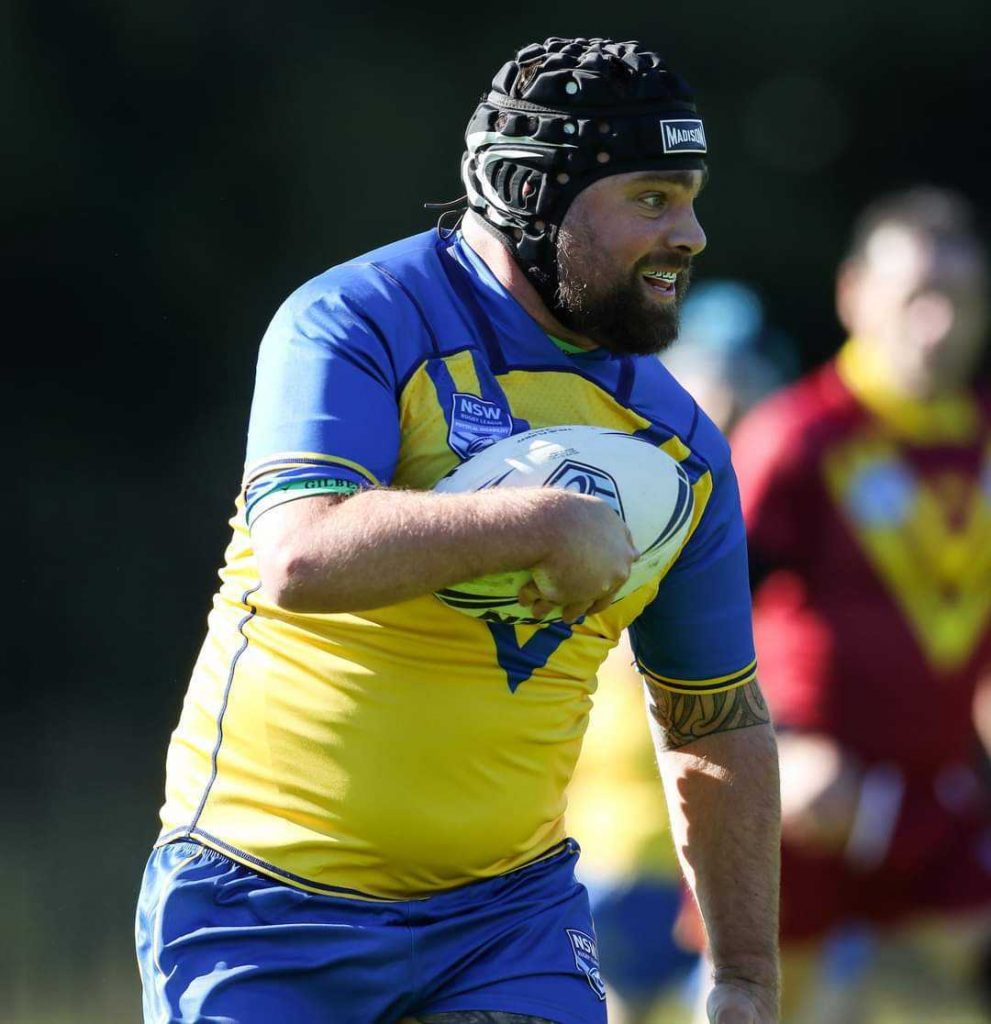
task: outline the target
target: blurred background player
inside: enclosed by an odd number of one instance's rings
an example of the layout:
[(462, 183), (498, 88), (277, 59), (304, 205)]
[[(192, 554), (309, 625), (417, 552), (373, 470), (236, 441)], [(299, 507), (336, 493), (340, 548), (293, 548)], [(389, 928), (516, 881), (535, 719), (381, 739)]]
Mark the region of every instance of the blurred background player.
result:
[[(823, 939), (840, 926), (862, 923), (877, 930), (956, 915), (953, 934), (962, 942), (980, 936), (991, 899), (991, 836), (987, 794), (979, 773), (982, 749), (975, 723), (975, 698), (991, 663), (991, 415), (986, 394), (972, 383), (986, 344), (988, 261), (967, 204), (959, 195), (931, 188), (916, 188), (883, 197), (861, 215), (837, 277), (838, 316), (851, 336), (834, 360), (750, 413), (732, 439), (754, 570), (755, 629), (765, 688), (779, 729), (783, 804), (782, 933), (785, 956), (785, 1020), (794, 1019)], [(830, 1017), (835, 991), (816, 1000), (818, 1020), (868, 1020), (865, 1000), (854, 998)]]
[[(609, 1008), (610, 1024), (641, 1024), (668, 1010), (683, 1013), (692, 989), (692, 970), (699, 959), (693, 950), (680, 945), (674, 934), (683, 884), (668, 825), (666, 806), (658, 785), (656, 757), (645, 718), (642, 681), (633, 664), (633, 657), (626, 634), (597, 673), (599, 683), (577, 769), (569, 788), (567, 822), (582, 844), (581, 879), (589, 890), (603, 976), (610, 989)], [(696, 281), (684, 303), (678, 340), (664, 353), (663, 362), (725, 433), (751, 405), (794, 375), (798, 362), (790, 339), (768, 323), (761, 297), (747, 284), (729, 280)]]

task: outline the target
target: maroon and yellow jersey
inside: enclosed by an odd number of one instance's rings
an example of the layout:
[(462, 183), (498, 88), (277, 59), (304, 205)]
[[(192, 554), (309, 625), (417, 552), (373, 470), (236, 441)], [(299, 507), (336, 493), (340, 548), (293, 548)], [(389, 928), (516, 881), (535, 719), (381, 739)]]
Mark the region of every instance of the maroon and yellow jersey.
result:
[(763, 688), (780, 725), (827, 732), (867, 760), (894, 760), (906, 769), (925, 771), (968, 753), (975, 685), (991, 668), (991, 408), (983, 397), (970, 393), (926, 403), (908, 402), (891, 394), (867, 347), (853, 338), (834, 361), (767, 401), (743, 421), (732, 442), (753, 560), (766, 574), (755, 593), (754, 624)]

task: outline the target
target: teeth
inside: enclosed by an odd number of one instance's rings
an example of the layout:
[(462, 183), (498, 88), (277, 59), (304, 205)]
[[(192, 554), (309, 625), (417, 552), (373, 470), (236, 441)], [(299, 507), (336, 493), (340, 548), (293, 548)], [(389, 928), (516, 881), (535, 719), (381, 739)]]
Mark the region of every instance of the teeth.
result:
[(661, 280), (670, 283), (676, 282), (677, 273), (675, 272), (649, 271), (645, 273), (645, 276)]

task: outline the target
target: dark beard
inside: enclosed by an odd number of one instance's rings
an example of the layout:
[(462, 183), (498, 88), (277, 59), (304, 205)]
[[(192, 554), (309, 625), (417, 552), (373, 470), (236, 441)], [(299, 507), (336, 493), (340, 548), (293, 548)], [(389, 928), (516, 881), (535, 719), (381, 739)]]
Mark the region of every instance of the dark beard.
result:
[(630, 279), (603, 290), (594, 290), (572, 269), (571, 260), (559, 257), (557, 261), (558, 275), (557, 304), (552, 312), (566, 327), (617, 354), (641, 355), (658, 354), (664, 350), (677, 338), (680, 320), (680, 306), (689, 284), (691, 268), (688, 260), (679, 270), (676, 286), (676, 299), (669, 305), (661, 309), (649, 304), (642, 292), (642, 274), (638, 269)]

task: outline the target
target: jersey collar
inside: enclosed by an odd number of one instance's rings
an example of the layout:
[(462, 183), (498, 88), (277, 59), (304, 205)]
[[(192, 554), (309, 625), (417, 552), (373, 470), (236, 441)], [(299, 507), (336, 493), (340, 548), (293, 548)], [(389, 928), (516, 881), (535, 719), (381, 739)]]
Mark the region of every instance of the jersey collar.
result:
[(453, 244), (458, 256), (473, 272), (485, 291), (496, 299), (490, 308), (497, 320), (503, 321), (503, 326), (516, 336), (532, 339), (532, 343), (544, 346), (553, 345), (551, 351), (556, 350), (569, 358), (582, 362), (607, 361), (617, 357), (606, 348), (582, 349), (548, 333), (524, 308), (496, 277), (489, 266), (464, 238), (462, 232), (457, 231)]
[(843, 345), (836, 359), (837, 370), (843, 382), (860, 402), (897, 435), (920, 446), (967, 443), (975, 439), (981, 427), (981, 415), (973, 394), (961, 392), (928, 400), (909, 398), (893, 390), (887, 382), (883, 367), (868, 345), (860, 338), (852, 337)]

